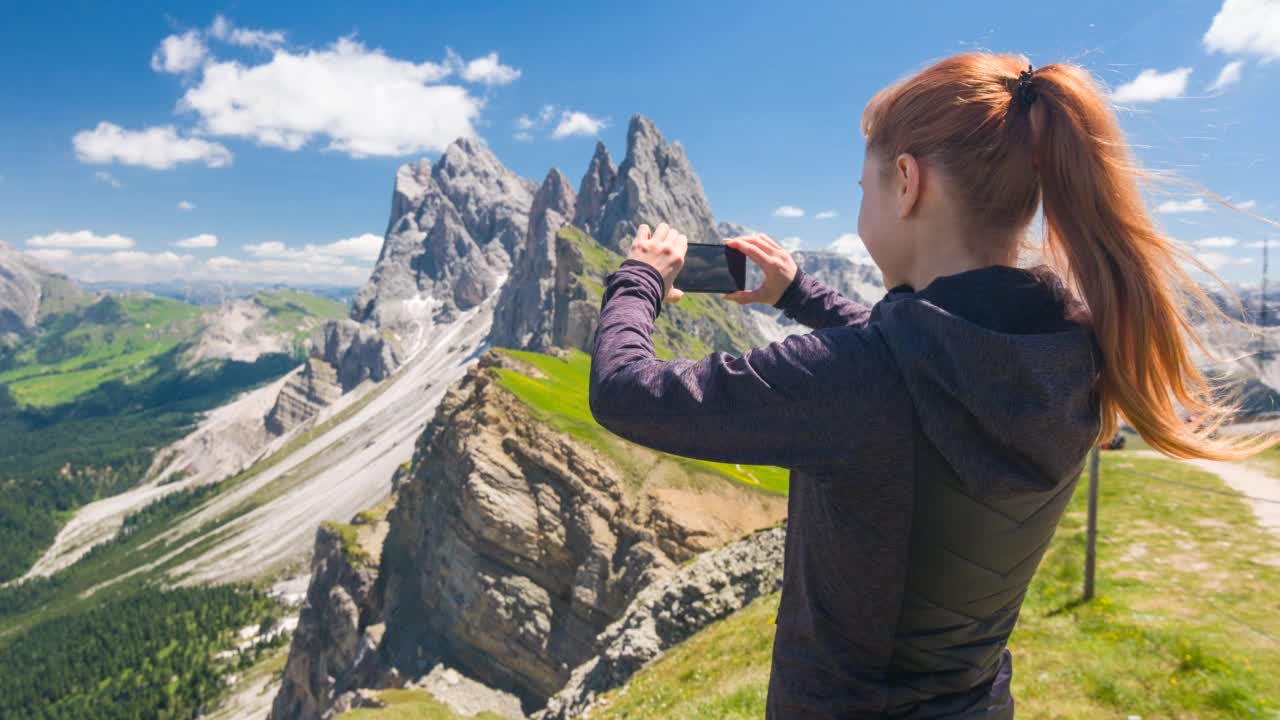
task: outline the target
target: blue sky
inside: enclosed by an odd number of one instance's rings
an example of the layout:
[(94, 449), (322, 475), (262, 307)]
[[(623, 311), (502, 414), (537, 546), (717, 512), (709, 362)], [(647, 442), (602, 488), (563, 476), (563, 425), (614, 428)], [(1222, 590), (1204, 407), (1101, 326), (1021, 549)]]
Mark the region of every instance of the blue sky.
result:
[[(1127, 133), (1145, 166), (1171, 170), (1272, 218), (1278, 215), (1276, 117), (1280, 104), (1280, 4), (1272, 0), (1125, 2), (1083, 0), (1059, 4), (919, 3), (411, 3), (6, 3), (0, 34), (0, 239), (84, 279), (171, 279), (176, 277), (359, 283), (369, 270), (386, 223), (395, 168), (421, 156), (433, 158), (456, 132), (474, 133), (516, 172), (539, 181), (553, 165), (578, 182), (598, 137), (622, 160), (627, 120), (636, 111), (650, 116), (668, 138), (682, 141), (719, 218), (743, 223), (803, 248), (854, 247), (862, 141), (857, 122), (865, 101), (879, 88), (937, 58), (972, 49), (1023, 52), (1037, 65), (1069, 60), (1086, 66), (1111, 89)], [(1192, 244), (1231, 281), (1256, 280), (1260, 242), (1280, 239), (1275, 228), (1178, 194), (1151, 197), (1157, 218), (1172, 236)]]

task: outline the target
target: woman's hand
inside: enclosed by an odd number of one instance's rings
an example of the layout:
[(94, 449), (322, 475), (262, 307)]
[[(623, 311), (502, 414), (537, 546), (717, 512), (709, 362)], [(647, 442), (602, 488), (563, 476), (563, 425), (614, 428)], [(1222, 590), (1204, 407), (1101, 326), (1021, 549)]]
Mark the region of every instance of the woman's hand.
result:
[(772, 305), (779, 300), (796, 275), (797, 266), (787, 250), (765, 234), (757, 234), (726, 239), (724, 244), (741, 251), (761, 268), (765, 277), (761, 286), (749, 291), (742, 290), (722, 295), (722, 299), (734, 301), (740, 304), (761, 303)]
[(664, 301), (670, 303), (678, 302), (683, 296), (683, 291), (673, 287), (674, 280), (683, 266), (687, 249), (687, 238), (681, 233), (670, 227), (665, 223), (660, 223), (651, 236), (648, 224), (640, 224), (628, 250), (627, 259), (636, 259), (647, 263), (656, 268), (663, 277), (665, 296)]

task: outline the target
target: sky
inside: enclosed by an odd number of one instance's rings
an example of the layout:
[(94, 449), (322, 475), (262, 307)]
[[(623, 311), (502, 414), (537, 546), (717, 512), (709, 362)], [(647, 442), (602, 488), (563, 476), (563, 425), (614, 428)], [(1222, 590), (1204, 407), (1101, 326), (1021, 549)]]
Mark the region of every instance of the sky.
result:
[(515, 172), (539, 182), (555, 166), (577, 184), (599, 139), (621, 163), (628, 120), (634, 112), (649, 116), (668, 139), (682, 142), (718, 217), (764, 231), (790, 248), (833, 249), (867, 259), (856, 234), (863, 141), (859, 128), (860, 110), (878, 89), (947, 55), (973, 50), (1025, 53), (1035, 66), (1063, 61), (1083, 65), (1104, 85), (1141, 163), (1190, 182), (1148, 194), (1153, 215), (1163, 228), (1231, 282), (1257, 283), (1262, 242), (1280, 244), (1276, 226), (1218, 206), (1193, 191), (1200, 185), (1261, 216), (1279, 218), (1280, 0), (1028, 3), (680, 2), (612, 3), (238, 3), (16, 3), (4, 0), (0, 45), (0, 239), (83, 281), (216, 280), (359, 286), (374, 264), (387, 223), (395, 170), (421, 157), (434, 159), (458, 135), (478, 137)]

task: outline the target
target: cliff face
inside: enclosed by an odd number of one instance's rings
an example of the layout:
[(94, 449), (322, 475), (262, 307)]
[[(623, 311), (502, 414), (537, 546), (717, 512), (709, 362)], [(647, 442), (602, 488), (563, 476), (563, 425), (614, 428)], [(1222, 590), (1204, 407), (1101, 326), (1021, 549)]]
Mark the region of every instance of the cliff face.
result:
[(352, 319), (393, 331), (410, 353), (417, 348), (417, 337), (434, 323), (448, 322), (500, 287), (524, 242), (535, 185), (506, 168), (482, 143), (462, 137), (450, 145), (434, 165), (422, 161), (399, 168), (392, 200), (392, 212), (382, 252), (368, 283), (359, 292), (352, 310)]
[[(626, 156), (611, 184), (604, 185), (608, 177), (607, 166), (598, 168), (597, 173), (588, 172), (589, 185), (595, 187), (597, 177), (602, 191), (592, 194), (591, 201), (583, 203), (582, 212), (592, 214), (575, 217), (574, 224), (591, 230), (598, 242), (611, 249), (623, 251), (623, 242), (631, 237), (640, 223), (648, 223), (652, 228), (662, 221), (681, 229), (692, 242), (720, 242), (713, 215), (699, 179), (688, 160), (683, 147), (679, 142), (668, 143), (651, 120), (641, 115), (633, 115), (628, 128)], [(603, 206), (597, 209), (596, 197), (604, 196)]]
[[(679, 563), (781, 518), (786, 500), (726, 480), (698, 490), (679, 468), (640, 446), (618, 445), (625, 463), (547, 424), (499, 381), (497, 368), (513, 369), (532, 378), (541, 373), (504, 352), (491, 349), (449, 390), (418, 442), (412, 467), (398, 489), (380, 566), (381, 602), (358, 613), (357, 627), (379, 626), (378, 672), (363, 668), (350, 652), (328, 653), (319, 637), (346, 636), (350, 613), (316, 617), (318, 623), (338, 622), (339, 630), (316, 631), (295, 641), (298, 656), (325, 657), (325, 676), (336, 679), (330, 684), (304, 679), (319, 660), (311, 659), (288, 671), (275, 718), (319, 717), (344, 688), (342, 677), (383, 686), (419, 682), (440, 664), (518, 700), (525, 713), (534, 711), (565, 684), (573, 668), (593, 656), (597, 634), (620, 616), (639, 590), (672, 573)], [(317, 605), (333, 591), (334, 581), (319, 553), (311, 592)]]
[(560, 297), (556, 270), (558, 253), (556, 238), (558, 231), (571, 220), (576, 196), (565, 178), (558, 169), (552, 169), (533, 198), (527, 235), (508, 282), (503, 287), (496, 310), (491, 341), (495, 344), (510, 347), (544, 351), (557, 343), (553, 331), (556, 304)]
[(381, 545), (360, 535), (376, 537), (385, 531), (385, 521), (366, 527), (323, 525), (317, 531), (312, 569), (313, 575), (292, 641), (281, 688), (273, 703), (272, 718), (315, 718), (327, 714), (344, 693), (373, 683), (380, 669), (374, 655), (383, 627), (380, 623), (381, 599), (376, 568)]

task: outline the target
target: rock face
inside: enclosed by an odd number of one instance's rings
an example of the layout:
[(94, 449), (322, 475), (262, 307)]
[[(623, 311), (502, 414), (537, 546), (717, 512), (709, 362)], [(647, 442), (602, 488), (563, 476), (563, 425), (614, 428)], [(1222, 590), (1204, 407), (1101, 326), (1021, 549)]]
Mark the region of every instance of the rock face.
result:
[(540, 351), (545, 351), (555, 343), (552, 327), (560, 295), (557, 290), (557, 232), (572, 219), (575, 196), (568, 182), (558, 169), (552, 169), (534, 196), (529, 217), (528, 233), (509, 280), (504, 286), (496, 309), (491, 342), (496, 345)]
[(556, 239), (556, 254), (554, 312), (552, 319), (552, 340), (557, 346), (577, 348), (589, 353), (593, 350), (595, 332), (598, 325), (601, 298), (590, 290), (582, 278), (587, 269), (583, 243), (574, 241), (573, 236), (567, 233), (560, 233)]
[(0, 241), (0, 343), (34, 327), (51, 300), (58, 301), (62, 295), (80, 295), (79, 290), (65, 275), (50, 272), (29, 256)]
[(483, 143), (462, 137), (451, 144), (433, 166), (424, 160), (399, 168), (392, 199), (392, 212), (382, 251), (369, 282), (359, 291), (352, 310), (352, 319), (393, 331), (410, 353), (417, 348), (416, 340), (427, 326), (457, 318), (457, 313), (473, 307), (503, 283), (525, 238), (535, 185), (506, 168)]
[[(299, 635), (276, 718), (320, 718), (357, 679), (371, 687), (402, 686), (437, 687), (446, 668), (495, 690), (490, 706), (504, 708), (504, 698), (515, 698), (522, 714), (536, 710), (568, 680), (571, 670), (594, 655), (596, 635), (620, 616), (639, 590), (674, 572), (678, 564), (782, 518), (786, 499), (725, 481), (700, 490), (627, 475), (597, 449), (539, 421), (528, 407), (498, 381), (499, 366), (537, 377), (538, 370), (492, 348), (447, 392), (419, 440), (410, 470), (400, 479), (380, 566), (381, 603), (367, 606), (318, 559), (311, 604), (328, 610), (315, 620), (328, 630)], [(376, 626), (378, 671), (362, 664), (361, 636), (358, 630)], [(658, 462), (650, 451), (634, 447), (632, 462)], [(677, 471), (653, 468), (654, 479)], [(351, 604), (326, 598), (353, 597)]]
[(338, 371), (332, 366), (318, 357), (309, 357), (305, 364), (290, 374), (265, 420), (267, 430), (277, 436), (282, 435), (314, 416), (322, 409), (338, 399), (344, 391), (338, 380)]
[[(603, 182), (608, 178), (606, 154), (602, 159), (599, 147), (580, 192), (593, 199), (581, 201), (573, 224), (589, 230), (604, 247), (622, 251), (622, 243), (633, 234), (639, 223), (648, 223), (652, 228), (662, 221), (681, 229), (692, 242), (720, 242), (720, 237), (715, 228), (714, 218), (700, 181), (689, 162), (680, 142), (667, 143), (652, 121), (638, 113), (631, 118), (628, 130), (626, 156), (611, 184), (606, 186)], [(597, 209), (596, 197), (605, 196), (604, 206)]]
[(284, 673), (281, 689), (274, 700), (271, 717), (280, 720), (324, 717), (341, 694), (372, 683), (377, 670), (374, 651), (381, 637), (379, 588), (376, 567), (365, 558), (354, 554), (348, 539), (345, 549), (342, 534), (331, 526), (322, 526), (317, 532), (312, 569), (313, 575), (292, 642)]
[(597, 228), (592, 225), (601, 218), (610, 193), (615, 186), (618, 172), (604, 144), (598, 141), (593, 156), (580, 184), (573, 215), (574, 223), (589, 234), (595, 236)]
[(700, 630), (740, 609), (757, 598), (780, 590), (785, 534), (785, 520), (780, 526), (761, 530), (724, 547), (705, 553), (670, 577), (643, 589), (621, 617), (597, 636), (595, 643), (596, 655), (576, 668), (564, 688), (549, 700), (544, 710), (533, 715), (534, 720), (570, 720), (581, 716), (592, 706), (596, 696), (624, 684), (647, 663)]
[(531, 708), (563, 686), (570, 669), (585, 659), (594, 635), (624, 609), (634, 591), (674, 568), (675, 563), (699, 550), (697, 543), (671, 544), (674, 559), (660, 549), (652, 527), (654, 507), (630, 501), (614, 469), (564, 435), (540, 423), (530, 422), (520, 402), (496, 384), (487, 366), (503, 360), (490, 352), (446, 397), (420, 440), (417, 472), (400, 490), (384, 555), (388, 657), (407, 676), (425, 671), (440, 658), (491, 686), (516, 693)]
[(337, 382), (344, 393), (366, 380), (382, 381), (405, 359), (405, 354), (398, 340), (391, 333), (347, 319), (327, 323), (312, 339), (312, 356), (321, 360), (334, 368)]

